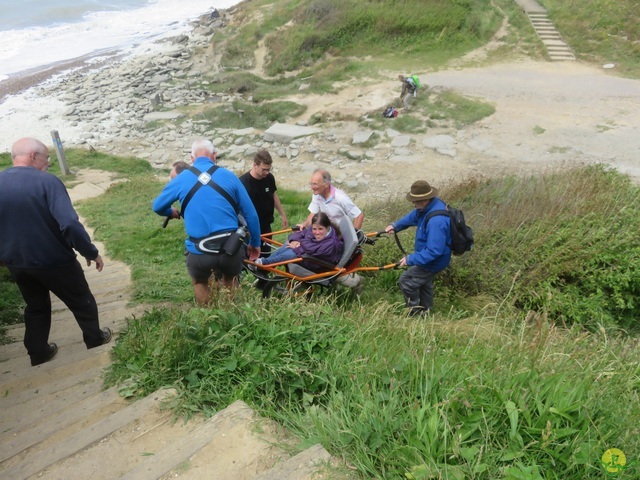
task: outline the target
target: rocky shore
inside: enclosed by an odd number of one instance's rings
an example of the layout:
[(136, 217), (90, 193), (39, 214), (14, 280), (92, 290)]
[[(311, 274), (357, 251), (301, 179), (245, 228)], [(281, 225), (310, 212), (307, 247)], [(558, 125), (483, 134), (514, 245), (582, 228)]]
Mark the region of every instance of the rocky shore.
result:
[[(252, 128), (234, 129), (211, 125), (209, 121), (190, 118), (183, 111), (215, 103), (231, 105), (234, 100), (248, 100), (242, 93), (217, 92), (211, 95), (208, 79), (219, 67), (210, 63), (204, 52), (210, 47), (212, 36), (224, 27), (234, 13), (234, 9), (222, 12), (220, 17), (203, 16), (194, 24), (191, 33), (150, 45), (132, 57), (110, 59), (93, 69), (85, 67), (46, 81), (15, 100), (25, 103), (46, 101), (47, 113), (39, 118), (51, 129), (58, 130), (65, 146), (89, 148), (118, 155), (133, 156), (145, 159), (158, 168), (168, 168), (175, 160), (188, 160), (191, 141), (199, 137), (209, 137), (218, 148), (221, 164), (237, 173), (245, 172), (250, 166), (252, 157), (259, 148), (267, 148), (276, 159), (276, 171), (280, 185), (290, 188), (306, 189), (310, 174), (315, 168), (322, 167), (331, 170), (336, 183), (349, 189), (354, 196), (363, 198), (376, 195), (368, 187), (389, 188), (396, 183), (384, 172), (372, 172), (378, 161), (391, 158), (412, 168), (423, 159), (408, 147), (417, 140), (390, 128), (383, 131), (376, 131), (359, 126), (357, 122), (338, 122), (324, 125), (320, 128), (305, 128), (306, 119), (294, 119), (290, 125), (274, 125), (275, 133)], [(420, 147), (451, 157), (455, 157), (454, 138), (446, 135), (432, 135), (421, 140)], [(373, 94), (373, 104), (365, 106), (359, 113), (366, 114), (367, 109), (375, 109), (388, 100)], [(10, 111), (9, 116), (18, 116), (15, 111)], [(373, 141), (382, 138), (389, 141)]]
[[(210, 79), (220, 68), (211, 52), (211, 38), (233, 20), (234, 8), (215, 18), (207, 14), (194, 23), (192, 33), (139, 47), (134, 56), (112, 58), (50, 79), (0, 104), (1, 150), (8, 150), (14, 138), (27, 135), (47, 140), (50, 130), (58, 130), (66, 148), (77, 146), (120, 155), (144, 158), (157, 168), (168, 168), (175, 160), (188, 160), (191, 142), (197, 137), (209, 137), (219, 149), (221, 164), (239, 174), (248, 169), (256, 149), (267, 148), (275, 158), (275, 174), (281, 187), (306, 190), (311, 172), (318, 167), (329, 169), (337, 183), (362, 202), (404, 192), (415, 178), (424, 178), (439, 185), (471, 176), (537, 172), (576, 163), (607, 162), (640, 179), (637, 155), (640, 151), (640, 81), (610, 77), (587, 65), (523, 61), (512, 65), (495, 65), (482, 68), (457, 68), (423, 75), (424, 95), (447, 88), (494, 103), (496, 114), (462, 129), (443, 121), (428, 130), (405, 135), (393, 129), (393, 119), (382, 129), (368, 128), (368, 121), (397, 96), (399, 88), (393, 72), (388, 72), (388, 79), (368, 84), (356, 81), (345, 85), (339, 94), (293, 96), (289, 99), (307, 106), (305, 114), (264, 131), (255, 128), (229, 129), (192, 114), (215, 103), (232, 107), (233, 100), (251, 101), (250, 94), (234, 92), (213, 92)], [(338, 120), (307, 127), (311, 114), (338, 110), (346, 110), (354, 120)], [(260, 52), (256, 52), (256, 65), (264, 62)]]

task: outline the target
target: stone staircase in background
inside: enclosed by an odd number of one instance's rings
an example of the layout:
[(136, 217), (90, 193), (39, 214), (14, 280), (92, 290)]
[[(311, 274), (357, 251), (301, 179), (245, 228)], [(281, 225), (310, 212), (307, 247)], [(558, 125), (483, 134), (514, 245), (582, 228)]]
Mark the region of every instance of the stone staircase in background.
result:
[[(141, 400), (130, 402), (120, 397), (116, 388), (103, 389), (102, 372), (110, 363), (110, 352), (115, 342), (90, 350), (82, 343), (80, 330), (71, 314), (57, 299), (53, 299), (54, 309), (50, 340), (58, 344), (59, 352), (52, 361), (33, 368), (22, 344), (23, 326), (13, 326), (9, 333), (16, 343), (0, 346), (0, 479), (13, 480), (39, 479), (48, 480), (111, 480), (115, 479), (148, 480), (176, 478), (186, 479), (249, 480), (298, 480), (329, 477), (321, 471), (331, 458), (323, 446), (317, 445), (293, 456), (278, 445), (277, 439), (282, 437), (282, 430), (268, 421), (260, 418), (243, 402), (237, 401), (210, 418), (175, 419), (169, 409), (162, 408), (165, 400), (170, 401), (174, 393), (169, 390), (158, 391)], [(130, 272), (126, 265), (105, 258), (105, 269), (100, 273), (93, 268), (85, 273), (100, 307), (101, 326), (109, 326), (116, 335), (130, 316), (142, 313), (129, 307)]]
[(537, 35), (546, 47), (549, 56), (552, 61), (575, 61), (576, 58), (571, 49), (558, 32), (549, 18), (546, 9), (540, 5), (534, 0), (515, 0), (523, 9), (527, 15)]

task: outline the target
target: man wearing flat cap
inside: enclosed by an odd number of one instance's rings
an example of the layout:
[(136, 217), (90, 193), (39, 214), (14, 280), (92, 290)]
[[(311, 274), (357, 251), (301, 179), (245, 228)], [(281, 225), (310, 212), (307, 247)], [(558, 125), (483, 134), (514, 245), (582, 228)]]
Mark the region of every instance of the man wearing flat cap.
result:
[(400, 261), (400, 266), (410, 267), (399, 277), (399, 286), (404, 296), (410, 315), (421, 316), (429, 314), (433, 307), (433, 279), (437, 273), (443, 270), (449, 265), (451, 257), (451, 247), (450, 218), (445, 215), (436, 215), (427, 220), (428, 214), (436, 210), (446, 210), (446, 204), (437, 197), (438, 190), (425, 181), (420, 180), (413, 183), (409, 192), (406, 197), (415, 207), (410, 213), (385, 228), (386, 233), (398, 232), (412, 226), (416, 226), (416, 234), (414, 252), (403, 257)]

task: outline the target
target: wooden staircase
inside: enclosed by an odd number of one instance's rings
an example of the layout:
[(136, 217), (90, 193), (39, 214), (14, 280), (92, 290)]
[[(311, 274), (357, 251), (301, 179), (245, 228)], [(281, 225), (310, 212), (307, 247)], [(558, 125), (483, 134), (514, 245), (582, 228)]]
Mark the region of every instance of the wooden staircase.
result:
[[(171, 390), (158, 391), (139, 401), (129, 402), (120, 396), (116, 387), (103, 389), (102, 370), (110, 364), (110, 351), (116, 341), (88, 351), (82, 342), (80, 330), (69, 311), (55, 298), (51, 340), (59, 345), (59, 352), (50, 362), (32, 368), (21, 341), (24, 331), (23, 326), (14, 326), (9, 333), (16, 342), (0, 347), (0, 423), (0, 479), (12, 480), (35, 479), (55, 480), (174, 479), (297, 480), (317, 478), (336, 478), (321, 473), (331, 457), (322, 446), (316, 445), (294, 456), (278, 445), (283, 432), (277, 425), (259, 417), (244, 403), (239, 400), (209, 419), (197, 417), (187, 421), (174, 418), (170, 410), (161, 407), (175, 395)], [(102, 326), (109, 326), (117, 334), (132, 315), (143, 312), (129, 308), (130, 271), (126, 265), (105, 258), (105, 269), (100, 273), (93, 269), (86, 271), (87, 279), (98, 302)]]
[(534, 0), (514, 0), (521, 6), (528, 17), (537, 35), (546, 47), (549, 56), (552, 61), (574, 61), (576, 58), (568, 44), (562, 38), (549, 18), (546, 9), (539, 4)]

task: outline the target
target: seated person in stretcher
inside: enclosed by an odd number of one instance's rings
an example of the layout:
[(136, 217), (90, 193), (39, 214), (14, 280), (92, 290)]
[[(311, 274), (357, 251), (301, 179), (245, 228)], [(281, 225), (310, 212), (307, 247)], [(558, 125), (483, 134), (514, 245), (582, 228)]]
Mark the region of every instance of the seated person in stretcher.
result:
[[(340, 261), (343, 251), (343, 242), (336, 228), (325, 213), (319, 212), (314, 215), (310, 226), (290, 235), (286, 243), (267, 257), (257, 259), (255, 263), (265, 265), (286, 261), (305, 256), (310, 256), (334, 265)], [(297, 264), (314, 272), (327, 270), (327, 267), (310, 260), (304, 260)]]

